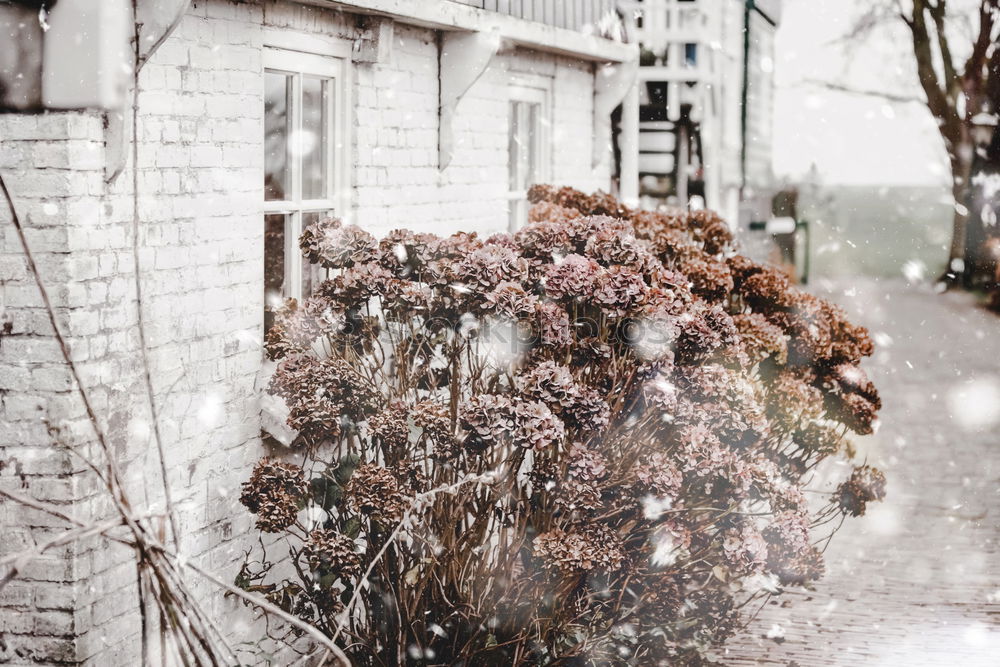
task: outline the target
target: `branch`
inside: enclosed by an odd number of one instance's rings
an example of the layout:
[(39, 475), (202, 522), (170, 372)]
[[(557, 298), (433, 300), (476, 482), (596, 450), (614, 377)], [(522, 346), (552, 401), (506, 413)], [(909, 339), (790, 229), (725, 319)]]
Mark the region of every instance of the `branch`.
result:
[(332, 653), (340, 663), (342, 667), (351, 667), (351, 663), (344, 652), (328, 637), (321, 632), (314, 626), (299, 619), (271, 603), (261, 596), (252, 594), (224, 581), (213, 574), (186, 560), (166, 550), (163, 546), (159, 546), (163, 553), (174, 560), (178, 565), (192, 570), (214, 584), (273, 615), (298, 628), (306, 633)]
[(958, 92), (955, 88), (959, 85), (959, 77), (956, 71), (946, 31), (945, 22), (947, 10), (947, 0), (938, 0), (937, 4), (929, 6), (929, 12), (934, 22), (939, 52), (942, 60), (944, 77), (944, 87), (946, 91), (952, 90)]
[(832, 91), (852, 94), (861, 96), (876, 97), (890, 102), (899, 103), (916, 103), (922, 105), (926, 105), (926, 100), (915, 95), (909, 95), (866, 89), (856, 88), (845, 84), (817, 79), (805, 79), (800, 83), (825, 88)]
[(914, 0), (912, 20), (907, 22), (911, 35), (913, 48), (917, 66), (918, 78), (927, 99), (926, 103), (932, 114), (939, 121), (942, 135), (952, 147), (960, 140), (960, 120), (941, 83), (934, 65), (934, 60), (930, 44), (931, 37), (927, 26), (925, 13), (928, 9), (928, 0)]
[(120, 517), (101, 523), (79, 527), (64, 531), (47, 541), (22, 551), (0, 558), (0, 567), (9, 565), (10, 569), (0, 578), (0, 590), (4, 589), (8, 583), (22, 572), (27, 563), (52, 548), (66, 545), (93, 535), (102, 535), (109, 530), (124, 525), (124, 521)]
[[(982, 0), (979, 9), (979, 32), (971, 54), (965, 65), (963, 77), (968, 86), (972, 88), (971, 93), (976, 94), (981, 91), (984, 83), (984, 69), (987, 63), (989, 49), (992, 42), (992, 35), (995, 21), (994, 17), (1000, 0)], [(973, 114), (977, 113), (979, 109), (968, 109), (967, 113)]]
[(873, 4), (865, 10), (863, 14), (854, 21), (846, 33), (828, 41), (826, 45), (849, 44), (865, 40), (880, 27), (892, 24), (901, 10), (878, 4)]
[(367, 584), (376, 565), (386, 553), (395, 540), (410, 523), (413, 513), (426, 501), (441, 493), (453, 493), (466, 484), (470, 483), (487, 484), (495, 481), (496, 473), (488, 472), (478, 475), (469, 475), (453, 483), (434, 488), (415, 496), (400, 520), (379, 551), (372, 560), (362, 577), (356, 585), (353, 594), (342, 613), (342, 617), (333, 636), (333, 642), (341, 635), (349, 619), (353, 608), (359, 599), (362, 588)]
[[(140, 55), (140, 23), (135, 20), (133, 40), (134, 52), (132, 111), (132, 256), (137, 318), (137, 330), (139, 342), (139, 354), (152, 426), (152, 431), (157, 453), (166, 507), (175, 547), (180, 548), (180, 535), (176, 511), (174, 507), (167, 469), (165, 450), (160, 428), (160, 420), (151, 375), (145, 326), (139, 243), (139, 175), (138, 144), (139, 95), (140, 91), (139, 71), (144, 63)], [(138, 11), (137, 4), (133, 2), (134, 13)]]

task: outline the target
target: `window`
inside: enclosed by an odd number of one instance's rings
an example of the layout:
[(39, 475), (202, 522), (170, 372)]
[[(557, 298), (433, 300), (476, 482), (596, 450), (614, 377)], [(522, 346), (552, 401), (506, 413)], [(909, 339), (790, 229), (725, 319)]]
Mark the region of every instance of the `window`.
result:
[(695, 43), (686, 43), (684, 46), (684, 59), (686, 67), (696, 67), (698, 60), (698, 45)]
[(530, 186), (548, 180), (548, 148), (547, 133), (549, 124), (547, 116), (548, 102), (548, 90), (543, 88), (515, 86), (511, 88), (511, 97), (509, 107), (509, 157), (508, 168), (509, 176), (508, 199), (509, 228), (513, 232), (526, 224), (528, 211), (527, 192)]
[(287, 297), (301, 299), (308, 296), (320, 277), (304, 259), (298, 247), (298, 238), (303, 228), (324, 217), (344, 213), (349, 183), (346, 158), (349, 151), (345, 71), (344, 59), (282, 49), (267, 48), (264, 60), (264, 130), (265, 134), (264, 205), (264, 261), (265, 329), (272, 325), (272, 311)]

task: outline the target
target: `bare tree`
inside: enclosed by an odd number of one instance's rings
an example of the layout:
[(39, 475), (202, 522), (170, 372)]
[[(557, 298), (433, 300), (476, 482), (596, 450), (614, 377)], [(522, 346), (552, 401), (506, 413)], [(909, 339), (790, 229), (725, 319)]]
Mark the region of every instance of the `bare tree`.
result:
[(980, 113), (994, 110), (996, 106), (987, 93), (996, 86), (990, 79), (997, 77), (1000, 53), (994, 44), (999, 0), (980, 0), (978, 11), (978, 24), (971, 51), (963, 64), (956, 63), (946, 26), (949, 18), (947, 0), (913, 0), (909, 14), (899, 5), (899, 15), (909, 29), (920, 84), (925, 95), (928, 108), (936, 120), (947, 151), (952, 173), (952, 191), (956, 202), (946, 278), (953, 282), (964, 278), (969, 215), (966, 205), (969, 200), (972, 171), (976, 148), (974, 118)]
[[(904, 23), (908, 36), (907, 52), (911, 51), (924, 103), (935, 119), (948, 156), (952, 177), (952, 190), (955, 206), (947, 269), (942, 279), (951, 284), (968, 281), (969, 209), (971, 182), (977, 147), (975, 127), (979, 114), (996, 112), (1000, 107), (1000, 50), (997, 39), (1000, 28), (1000, 0), (978, 0), (978, 5), (955, 9), (948, 0), (882, 0), (871, 3), (844, 38), (848, 42), (865, 39), (886, 23)], [(900, 95), (871, 91), (856, 91), (900, 101)], [(968, 22), (970, 30), (961, 30)]]

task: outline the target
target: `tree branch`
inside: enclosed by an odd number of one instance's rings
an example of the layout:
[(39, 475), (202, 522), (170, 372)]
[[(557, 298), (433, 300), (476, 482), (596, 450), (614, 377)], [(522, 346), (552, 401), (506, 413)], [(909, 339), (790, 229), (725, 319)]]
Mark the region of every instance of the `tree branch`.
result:
[(949, 94), (949, 98), (954, 100), (957, 94), (961, 91), (961, 87), (958, 73), (957, 73), (945, 27), (945, 22), (947, 11), (947, 0), (938, 0), (937, 4), (929, 5), (929, 11), (934, 23), (940, 57), (942, 61), (944, 78), (943, 87)]
[(979, 5), (979, 34), (972, 48), (972, 52), (965, 64), (965, 70), (962, 74), (968, 80), (974, 76), (981, 80), (983, 76), (983, 69), (986, 65), (987, 53), (992, 42), (994, 18), (1000, 0), (982, 0)]
[(910, 95), (900, 94), (884, 91), (856, 88), (845, 84), (817, 79), (803, 79), (800, 83), (824, 88), (832, 91), (851, 94), (855, 95), (879, 98), (889, 102), (898, 103), (916, 103), (922, 105), (926, 105), (926, 100), (916, 95)]
[(919, 81), (927, 99), (926, 103), (932, 114), (940, 123), (940, 130), (943, 137), (949, 145), (950, 151), (959, 143), (961, 132), (960, 121), (954, 105), (949, 99), (935, 69), (930, 36), (925, 13), (928, 9), (928, 0), (914, 0), (913, 7), (912, 21), (907, 23), (911, 34)]

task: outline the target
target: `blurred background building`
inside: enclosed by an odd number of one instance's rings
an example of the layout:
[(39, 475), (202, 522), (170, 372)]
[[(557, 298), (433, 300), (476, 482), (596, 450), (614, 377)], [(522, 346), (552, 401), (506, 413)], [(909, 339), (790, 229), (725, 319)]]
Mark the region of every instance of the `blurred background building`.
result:
[(781, 17), (781, 0), (624, 0), (619, 7), (634, 24), (635, 39), (640, 43), (639, 96), (640, 100), (639, 171), (642, 197), (646, 206), (668, 203), (704, 206), (720, 211), (731, 223), (767, 218), (775, 186), (772, 165), (774, 36)]

